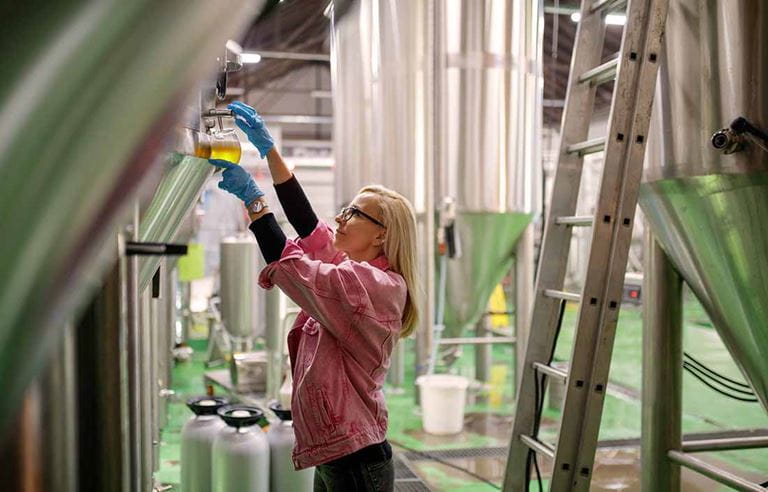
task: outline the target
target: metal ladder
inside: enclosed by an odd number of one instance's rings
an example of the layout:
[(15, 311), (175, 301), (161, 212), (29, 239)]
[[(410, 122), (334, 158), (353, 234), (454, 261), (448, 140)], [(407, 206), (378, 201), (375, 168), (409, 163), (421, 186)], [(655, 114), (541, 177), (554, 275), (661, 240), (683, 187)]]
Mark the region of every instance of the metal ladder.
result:
[[(553, 459), (550, 491), (589, 490), (599, 429), (641, 177), (661, 46), (669, 0), (583, 0), (572, 60), (562, 126), (560, 150), (537, 275), (531, 325), (504, 481), (504, 491), (528, 491), (530, 466), (537, 453)], [(538, 439), (538, 430), (546, 376), (566, 383), (566, 395), (556, 447)], [(563, 286), (573, 227), (592, 226), (593, 232), (584, 286), (581, 294), (565, 292)], [(594, 216), (575, 216), (584, 155), (604, 150), (602, 180)], [(564, 371), (550, 366), (565, 301), (580, 301), (576, 332), (569, 370)], [(597, 85), (616, 79), (606, 138), (587, 140)], [(626, 11), (626, 20), (619, 57), (600, 65), (606, 27), (605, 15), (624, 7)]]

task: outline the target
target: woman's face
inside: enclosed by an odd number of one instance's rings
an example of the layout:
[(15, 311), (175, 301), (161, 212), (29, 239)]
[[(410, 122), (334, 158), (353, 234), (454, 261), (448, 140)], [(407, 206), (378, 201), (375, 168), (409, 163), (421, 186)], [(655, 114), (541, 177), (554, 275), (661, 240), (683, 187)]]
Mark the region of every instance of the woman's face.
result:
[(338, 226), (334, 238), (334, 246), (337, 250), (344, 251), (352, 259), (358, 261), (370, 261), (381, 254), (386, 229), (373, 221), (383, 222), (377, 196), (371, 193), (362, 193), (357, 196), (345, 211), (340, 212), (335, 219)]

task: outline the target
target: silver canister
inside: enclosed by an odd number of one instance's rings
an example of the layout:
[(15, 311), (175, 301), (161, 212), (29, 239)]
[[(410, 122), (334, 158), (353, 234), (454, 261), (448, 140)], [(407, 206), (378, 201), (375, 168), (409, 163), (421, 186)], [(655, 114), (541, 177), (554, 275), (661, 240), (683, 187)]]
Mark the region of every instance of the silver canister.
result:
[(250, 233), (244, 233), (239, 235), (223, 239), (220, 246), (220, 289), (222, 321), (227, 332), (231, 337), (232, 341), (233, 352), (242, 352), (249, 351), (252, 347), (259, 320), (258, 291), (258, 248), (255, 240)]

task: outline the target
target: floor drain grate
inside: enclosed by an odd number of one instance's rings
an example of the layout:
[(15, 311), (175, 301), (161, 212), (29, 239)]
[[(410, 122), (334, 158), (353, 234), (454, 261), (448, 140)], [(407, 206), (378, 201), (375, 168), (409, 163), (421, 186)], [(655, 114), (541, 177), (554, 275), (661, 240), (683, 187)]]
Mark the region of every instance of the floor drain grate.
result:
[(417, 479), (410, 479), (406, 480), (396, 480), (394, 490), (400, 492), (430, 492), (430, 490), (424, 483)]
[(415, 452), (410, 452), (404, 453), (409, 461), (419, 461), (432, 460), (433, 458), (444, 459), (454, 459), (471, 458), (486, 457), (490, 458), (501, 457), (506, 457), (508, 453), (508, 447), (503, 446), (499, 447), (464, 448), (456, 449), (432, 450), (421, 453)]
[(397, 456), (395, 456), (394, 460), (395, 480), (418, 479), (411, 469)]
[(400, 492), (430, 492), (431, 490), (412, 470), (409, 466), (407, 458), (406, 458), (398, 453), (394, 455), (393, 461), (394, 463), (395, 475), (394, 490)]

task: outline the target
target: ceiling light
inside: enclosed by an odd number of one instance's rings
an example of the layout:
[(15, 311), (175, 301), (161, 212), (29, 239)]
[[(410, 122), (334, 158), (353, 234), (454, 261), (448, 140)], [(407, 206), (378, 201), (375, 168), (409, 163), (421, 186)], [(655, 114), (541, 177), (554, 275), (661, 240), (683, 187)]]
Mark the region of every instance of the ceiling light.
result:
[[(626, 21), (626, 16), (619, 14), (608, 14), (605, 19), (607, 25), (625, 25)], [(580, 20), (580, 13), (577, 12), (570, 15), (571, 20), (577, 24)]]
[(252, 64), (259, 63), (261, 60), (261, 55), (257, 53), (245, 53), (245, 52), (241, 54), (241, 62), (245, 64)]

